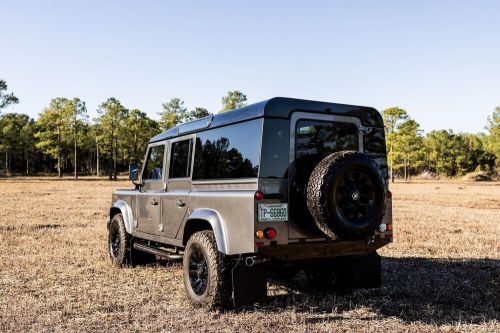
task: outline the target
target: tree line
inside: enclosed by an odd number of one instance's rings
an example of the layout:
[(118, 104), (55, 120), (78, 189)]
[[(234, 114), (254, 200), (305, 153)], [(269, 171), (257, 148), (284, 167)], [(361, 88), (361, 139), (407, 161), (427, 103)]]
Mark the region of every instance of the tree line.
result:
[[(90, 120), (85, 102), (78, 98), (57, 97), (51, 100), (49, 104), (40, 114), (36, 120), (25, 114), (17, 113), (0, 114), (0, 159), (4, 175), (21, 174), (27, 175), (36, 174), (52, 174), (56, 172), (59, 177), (70, 174), (76, 178), (80, 175), (108, 175), (110, 179), (116, 179), (119, 172), (127, 170), (128, 165), (132, 163), (140, 163), (144, 156), (148, 141), (153, 136), (180, 123), (212, 115), (206, 108), (198, 107), (188, 111), (181, 99), (173, 98), (163, 104), (158, 121), (150, 118), (146, 113), (136, 108), (128, 109), (118, 99), (111, 97), (99, 105), (96, 118)], [(229, 92), (222, 100), (222, 109), (218, 112), (225, 112), (245, 105), (247, 96), (236, 90)], [(7, 83), (0, 79), (0, 111), (10, 105), (18, 103), (18, 99), (11, 93), (7, 93)]]
[(492, 174), (496, 172), (500, 158), (500, 107), (496, 107), (491, 116), (487, 118), (486, 132), (476, 134), (466, 133), (455, 133), (451, 130), (434, 130), (424, 135), (417, 121), (411, 118), (405, 110), (398, 107), (392, 107), (381, 111), (384, 119), (389, 170), (392, 180), (395, 177), (407, 179), (411, 176), (421, 174), (425, 172), (431, 173), (438, 177), (447, 176), (461, 176), (467, 173), (482, 171)]
[[(128, 109), (118, 99), (111, 97), (99, 105), (96, 118), (90, 120), (85, 102), (77, 98), (61, 98), (53, 98), (36, 120), (25, 114), (17, 113), (0, 114), (0, 164), (4, 175), (19, 174), (52, 174), (57, 171), (58, 176), (71, 174), (76, 178), (80, 175), (106, 175), (115, 180), (118, 172), (125, 171), (130, 163), (140, 163), (144, 156), (148, 141), (153, 136), (180, 123), (211, 115), (207, 108), (197, 107), (189, 111), (180, 98), (173, 98), (162, 104), (158, 121), (150, 118), (146, 113), (136, 108)], [(458, 176), (475, 171), (496, 172), (500, 161), (500, 107), (495, 108), (492, 114), (487, 120), (486, 131), (478, 134), (464, 133), (455, 133), (451, 130), (434, 130), (424, 134), (417, 122), (409, 116), (408, 112), (398, 107), (392, 107), (382, 111), (385, 125), (388, 160), (391, 177), (407, 178), (426, 172), (441, 176)], [(247, 96), (236, 89), (223, 96), (221, 113), (246, 105)], [(8, 93), (6, 81), (0, 80), (0, 110), (19, 102), (12, 92)]]

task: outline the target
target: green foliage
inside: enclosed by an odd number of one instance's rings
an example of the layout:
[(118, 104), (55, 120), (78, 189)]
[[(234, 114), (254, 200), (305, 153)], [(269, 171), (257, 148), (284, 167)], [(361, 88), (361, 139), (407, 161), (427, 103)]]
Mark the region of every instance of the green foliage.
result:
[(147, 114), (137, 109), (132, 109), (127, 115), (124, 121), (124, 130), (123, 135), (120, 139), (120, 149), (123, 153), (123, 158), (130, 163), (139, 163), (145, 155), (146, 149), (149, 139), (160, 132), (159, 126), (158, 122), (147, 117)]
[(488, 135), (485, 139), (485, 147), (487, 151), (496, 157), (497, 163), (500, 163), (500, 106), (495, 108), (492, 115), (488, 117), (488, 124), (486, 128), (488, 131)]
[(107, 101), (103, 102), (99, 107), (98, 111), (99, 117), (96, 122), (102, 134), (102, 151), (108, 158), (108, 160), (112, 161), (109, 166), (109, 175), (110, 179), (117, 179), (117, 166), (119, 154), (118, 148), (119, 140), (125, 133), (124, 126), (124, 122), (129, 111), (114, 97), (110, 97)]
[(49, 155), (58, 161), (56, 166), (59, 178), (62, 176), (62, 160), (64, 147), (70, 135), (68, 111), (68, 106), (69, 100), (66, 98), (56, 98), (51, 101), (49, 107), (47, 108), (41, 113), (37, 123), (39, 130), (35, 135), (38, 140), (36, 146), (44, 153)]
[(162, 130), (166, 130), (173, 127), (182, 122), (186, 120), (189, 116), (187, 112), (187, 108), (184, 105), (184, 101), (182, 101), (178, 98), (172, 98), (168, 103), (162, 103), (163, 111), (159, 113), (161, 118), (160, 119), (160, 126)]
[[(13, 162), (25, 162), (26, 168), (30, 167), (27, 162), (31, 153), (32, 153), (35, 140), (34, 135), (34, 121), (25, 114), (13, 113), (8, 113), (0, 118), (0, 151), (5, 155), (5, 167), (7, 174), (10, 174)], [(22, 161), (13, 161), (13, 157), (18, 160), (24, 160)], [(16, 163), (20, 165), (24, 163)]]
[(390, 171), (390, 175), (393, 180), (394, 168), (394, 161), (396, 153), (394, 150), (395, 143), (398, 139), (397, 129), (400, 123), (408, 118), (408, 115), (406, 111), (398, 107), (392, 107), (382, 111), (382, 116), (384, 121), (385, 129), (386, 145), (388, 149), (388, 163)]
[(416, 121), (407, 117), (407, 120), (399, 124), (395, 133), (394, 132), (392, 138), (394, 141), (394, 145), (392, 154), (394, 155), (394, 169), (403, 169), (404, 179), (408, 178), (412, 167), (417, 168), (421, 167), (423, 163), (423, 157), (425, 156), (422, 136), (420, 126)]
[(190, 111), (186, 120), (189, 121), (190, 121), (206, 117), (210, 116), (211, 114), (206, 108), (198, 107), (196, 107), (196, 108)]
[(247, 97), (246, 95), (241, 92), (237, 90), (233, 90), (235, 91), (229, 91), (227, 95), (228, 96), (226, 96), (222, 98), (222, 102), (223, 106), (220, 112), (226, 112), (246, 105)]
[(6, 91), (8, 87), (6, 81), (2, 80), (0, 80), (0, 111), (8, 106), (12, 104), (15, 104), (19, 102), (18, 98), (12, 93), (6, 93)]

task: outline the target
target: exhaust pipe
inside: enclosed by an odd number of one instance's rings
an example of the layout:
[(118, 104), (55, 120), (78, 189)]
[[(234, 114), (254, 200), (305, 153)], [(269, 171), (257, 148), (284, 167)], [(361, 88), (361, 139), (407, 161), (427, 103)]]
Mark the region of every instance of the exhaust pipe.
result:
[(255, 261), (256, 257), (246, 257), (245, 259), (245, 263), (248, 267), (252, 267), (255, 263)]
[(258, 264), (269, 261), (269, 258), (265, 258), (254, 256), (250, 256), (245, 258), (245, 262), (246, 266), (251, 267), (257, 264)]

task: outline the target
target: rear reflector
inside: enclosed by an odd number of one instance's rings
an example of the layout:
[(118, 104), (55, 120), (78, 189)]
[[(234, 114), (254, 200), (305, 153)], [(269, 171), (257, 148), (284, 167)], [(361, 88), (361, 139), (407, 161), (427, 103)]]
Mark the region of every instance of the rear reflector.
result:
[(255, 242), (255, 246), (257, 247), (261, 247), (264, 246), (264, 242)]
[(393, 192), (389, 191), (387, 193), (387, 198), (390, 199), (392, 198), (392, 193)]

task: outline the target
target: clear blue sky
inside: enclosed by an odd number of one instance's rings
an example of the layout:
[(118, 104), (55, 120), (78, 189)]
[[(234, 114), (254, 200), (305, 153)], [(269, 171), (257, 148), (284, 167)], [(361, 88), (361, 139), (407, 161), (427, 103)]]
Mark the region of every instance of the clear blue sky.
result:
[(214, 112), (221, 107), (221, 98), (229, 89), (238, 89), (247, 94), (250, 103), (276, 96), (284, 96), (373, 106), (380, 109), (396, 105), (406, 109), (427, 131), (442, 128), (473, 132), (482, 131), (487, 117), (500, 102), (500, 1), (174, 1), (40, 1), (0, 0), (0, 76), (22, 101), (7, 112), (23, 112), (35, 117), (55, 97), (79, 97), (86, 101), (91, 116), (95, 116), (98, 105), (110, 96), (117, 97), (127, 108), (139, 108), (155, 118), (161, 109), (161, 103), (175, 96), (184, 99), (187, 107), (203, 106)]

